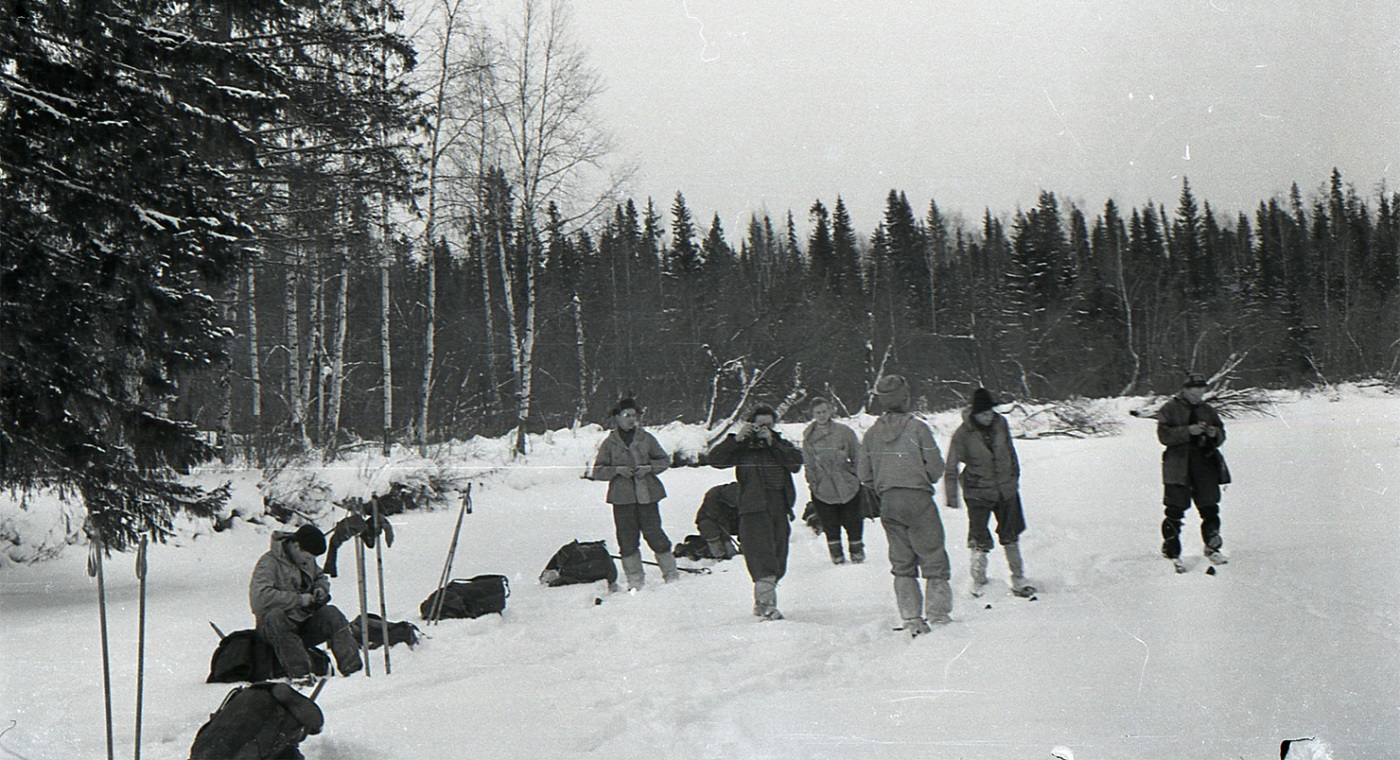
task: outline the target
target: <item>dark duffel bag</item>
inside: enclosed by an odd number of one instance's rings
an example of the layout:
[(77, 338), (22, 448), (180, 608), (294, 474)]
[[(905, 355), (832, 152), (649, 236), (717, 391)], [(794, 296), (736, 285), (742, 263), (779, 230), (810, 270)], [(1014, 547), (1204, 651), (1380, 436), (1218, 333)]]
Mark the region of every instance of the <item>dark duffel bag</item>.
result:
[(614, 584), (618, 577), (618, 571), (604, 541), (582, 542), (575, 540), (559, 549), (548, 562), (539, 580), (549, 586), (558, 586), (588, 583), (604, 580)]
[[(420, 631), (415, 625), (407, 621), (389, 621), (388, 626), (389, 645), (402, 643), (406, 644), (411, 648), (417, 644)], [(384, 645), (384, 632), (383, 617), (370, 612), (367, 617), (369, 621), (368, 639), (370, 650)], [(357, 643), (362, 640), (360, 620), (358, 616), (348, 624), (353, 637)]]
[[(467, 579), (452, 580), (442, 591), (443, 599), (440, 610), (436, 612), (437, 619), (454, 618), (474, 618), (491, 613), (499, 613), (506, 607), (506, 600), (509, 595), (509, 581), (504, 575), (486, 574)], [(420, 614), (424, 620), (432, 621), (439, 594), (435, 591), (420, 604)]]

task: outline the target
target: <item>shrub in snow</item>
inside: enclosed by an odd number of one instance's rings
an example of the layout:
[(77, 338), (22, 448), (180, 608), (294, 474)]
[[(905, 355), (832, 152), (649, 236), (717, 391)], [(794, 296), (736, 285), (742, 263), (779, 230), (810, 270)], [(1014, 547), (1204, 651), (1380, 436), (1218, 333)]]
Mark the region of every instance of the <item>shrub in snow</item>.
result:
[(10, 562), (26, 564), (58, 556), (66, 545), (83, 541), (84, 510), (55, 491), (45, 489), (27, 494), (11, 493), (0, 499), (0, 565)]

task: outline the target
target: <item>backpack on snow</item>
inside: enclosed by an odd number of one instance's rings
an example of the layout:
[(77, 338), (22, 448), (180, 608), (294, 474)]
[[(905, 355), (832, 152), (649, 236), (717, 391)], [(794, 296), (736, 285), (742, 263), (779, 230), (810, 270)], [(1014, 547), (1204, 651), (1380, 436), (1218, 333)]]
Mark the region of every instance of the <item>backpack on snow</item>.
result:
[[(452, 580), (443, 590), (443, 602), (437, 618), (472, 618), (491, 613), (499, 613), (506, 607), (506, 599), (509, 595), (509, 581), (504, 575), (486, 574), (467, 579)], [(424, 620), (431, 620), (439, 592), (435, 591), (420, 604), (420, 614)]]
[[(401, 643), (407, 644), (411, 650), (417, 643), (420, 632), (417, 626), (407, 621), (390, 621), (388, 625), (389, 646)], [(384, 634), (383, 617), (373, 613), (368, 613), (369, 628), (368, 632), (369, 648), (374, 649), (384, 645)], [(349, 623), (350, 631), (355, 641), (359, 643), (362, 639), (360, 621), (358, 616)]]
[[(287, 676), (287, 671), (277, 657), (274, 648), (259, 636), (254, 629), (245, 629), (223, 635), (211, 659), (210, 670), (206, 683), (257, 682)], [(308, 647), (307, 651), (311, 661), (312, 674), (319, 676), (327, 675), (330, 668), (330, 657), (318, 647)]]
[(617, 583), (618, 571), (604, 541), (582, 542), (575, 540), (561, 547), (549, 561), (540, 576), (540, 582), (552, 587), (575, 584), (590, 583), (604, 579), (610, 584)]
[(309, 735), (320, 734), (324, 724), (324, 717), (319, 706), (285, 682), (255, 683), (233, 689), (197, 733), (190, 751), (190, 760), (261, 760), (269, 758), (290, 759), (303, 758), (297, 746)]

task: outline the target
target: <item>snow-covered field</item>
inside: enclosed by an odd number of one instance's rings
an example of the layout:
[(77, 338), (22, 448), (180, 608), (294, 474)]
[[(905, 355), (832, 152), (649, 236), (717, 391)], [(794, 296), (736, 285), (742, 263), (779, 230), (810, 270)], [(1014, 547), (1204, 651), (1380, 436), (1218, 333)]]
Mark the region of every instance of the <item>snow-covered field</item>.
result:
[[(608, 595), (601, 585), (546, 588), (535, 579), (555, 549), (573, 539), (615, 541), (603, 485), (578, 479), (602, 434), (595, 427), (538, 438), (528, 459), (509, 465), (491, 446), (461, 447), (448, 466), (473, 478), (475, 513), (465, 518), (453, 576), (501, 572), (512, 580), (505, 615), (442, 622), (417, 649), (393, 648), (391, 675), (376, 651), (370, 677), (335, 678), (320, 695), (326, 730), (301, 746), (311, 760), (427, 758), (1048, 758), (1057, 746), (1078, 758), (1275, 758), (1281, 740), (1315, 735), (1319, 758), (1382, 758), (1400, 754), (1400, 400), (1376, 387), (1347, 387), (1337, 395), (1279, 396), (1274, 416), (1230, 420), (1226, 451), (1236, 480), (1223, 497), (1223, 531), (1232, 563), (1206, 576), (1197, 541), (1185, 540), (1193, 572), (1179, 577), (1159, 555), (1159, 449), (1151, 423), (1126, 417), (1117, 437), (1018, 441), (1029, 530), (1022, 540), (1029, 574), (1042, 590), (1034, 603), (997, 593), (978, 601), (967, 597), (965, 512), (944, 510), (957, 595), (954, 622), (912, 642), (898, 632), (882, 530), (866, 522), (871, 562), (831, 566), (822, 539), (796, 525), (789, 573), (778, 589), (785, 621), (761, 623), (751, 616), (751, 585), (739, 560), (665, 586), (655, 572), (640, 593)], [(106, 756), (96, 589), (79, 546), (51, 561), (0, 567), (0, 756), (32, 760)], [(216, 641), (209, 620), (228, 630), (251, 626), (245, 586), (253, 563), (268, 545), (266, 530), (246, 524), (224, 534), (192, 533), (150, 551), (142, 758), (185, 758), (195, 733), (231, 687), (203, 683)], [(397, 542), (385, 554), (389, 617), (417, 621), (417, 606), (437, 584), (457, 513), (448, 509), (396, 517)], [(137, 587), (131, 554), (107, 562), (117, 756), (131, 755), (135, 696)], [(731, 477), (727, 471), (693, 468), (667, 471), (663, 518), (673, 541), (695, 532), (693, 517), (704, 490)], [(346, 550), (334, 589), (338, 605), (354, 614), (353, 553)], [(655, 431), (668, 450), (696, 446), (697, 430), (675, 426)], [(338, 473), (342, 489), (360, 487), (367, 468), (347, 466)], [(232, 473), (240, 499), (255, 498), (256, 475)], [(956, 416), (935, 415), (936, 437), (945, 446)], [(1193, 514), (1183, 537), (1197, 536)], [(781, 426), (797, 439), (800, 423)]]

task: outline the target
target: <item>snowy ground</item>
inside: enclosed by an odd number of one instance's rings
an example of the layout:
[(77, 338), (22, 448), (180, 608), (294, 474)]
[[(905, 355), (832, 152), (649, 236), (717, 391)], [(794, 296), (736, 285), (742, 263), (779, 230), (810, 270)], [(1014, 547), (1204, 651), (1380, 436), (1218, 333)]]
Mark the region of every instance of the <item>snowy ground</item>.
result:
[[(463, 472), (485, 471), (475, 483), (475, 511), (464, 524), (453, 576), (506, 573), (514, 590), (504, 616), (442, 622), (417, 649), (394, 648), (391, 676), (376, 651), (370, 677), (336, 678), (320, 694), (327, 729), (302, 745), (311, 760), (426, 758), (1046, 758), (1060, 745), (1079, 758), (1274, 758), (1281, 740), (1316, 735), (1328, 758), (1394, 757), (1400, 742), (1400, 405), (1377, 388), (1348, 388), (1339, 396), (1281, 397), (1276, 416), (1230, 420), (1227, 451), (1236, 480), (1223, 498), (1224, 535), (1232, 563), (1209, 577), (1195, 541), (1187, 541), (1193, 572), (1179, 577), (1157, 553), (1159, 450), (1151, 423), (1128, 418), (1115, 438), (1019, 440), (1029, 531), (1022, 541), (1030, 575), (1043, 591), (1033, 603), (998, 593), (979, 601), (966, 597), (965, 513), (944, 511), (958, 597), (952, 623), (912, 642), (890, 629), (896, 622), (882, 530), (867, 521), (870, 563), (832, 567), (822, 541), (798, 524), (778, 601), (788, 620), (762, 624), (750, 615), (751, 584), (738, 560), (666, 587), (655, 574), (640, 593), (609, 595), (599, 586), (545, 588), (535, 579), (555, 549), (573, 539), (614, 539), (602, 485), (578, 479), (600, 435), (596, 429), (553, 434), (524, 462), (501, 468), (486, 450), (454, 463)], [(12, 758), (99, 758), (106, 755), (95, 583), (84, 574), (85, 552), (72, 547), (55, 561), (0, 567), (0, 756)], [(227, 630), (251, 626), (246, 599), (247, 574), (269, 540), (265, 531), (245, 524), (232, 532), (187, 536), (150, 551), (143, 758), (186, 758), (194, 734), (230, 687), (203, 683), (216, 641), (208, 620)], [(456, 509), (396, 517), (398, 540), (385, 555), (390, 619), (410, 619), (439, 579)], [(131, 554), (107, 562), (117, 755), (131, 754), (134, 710), (137, 588)], [(663, 518), (673, 541), (694, 532), (693, 514), (705, 489), (728, 478), (723, 470), (685, 469), (667, 472)], [(693, 445), (695, 430), (668, 427), (657, 432), (668, 449)], [(355, 605), (354, 575), (343, 572), (333, 591), (347, 612)], [(940, 414), (936, 437), (945, 446), (955, 418)]]

